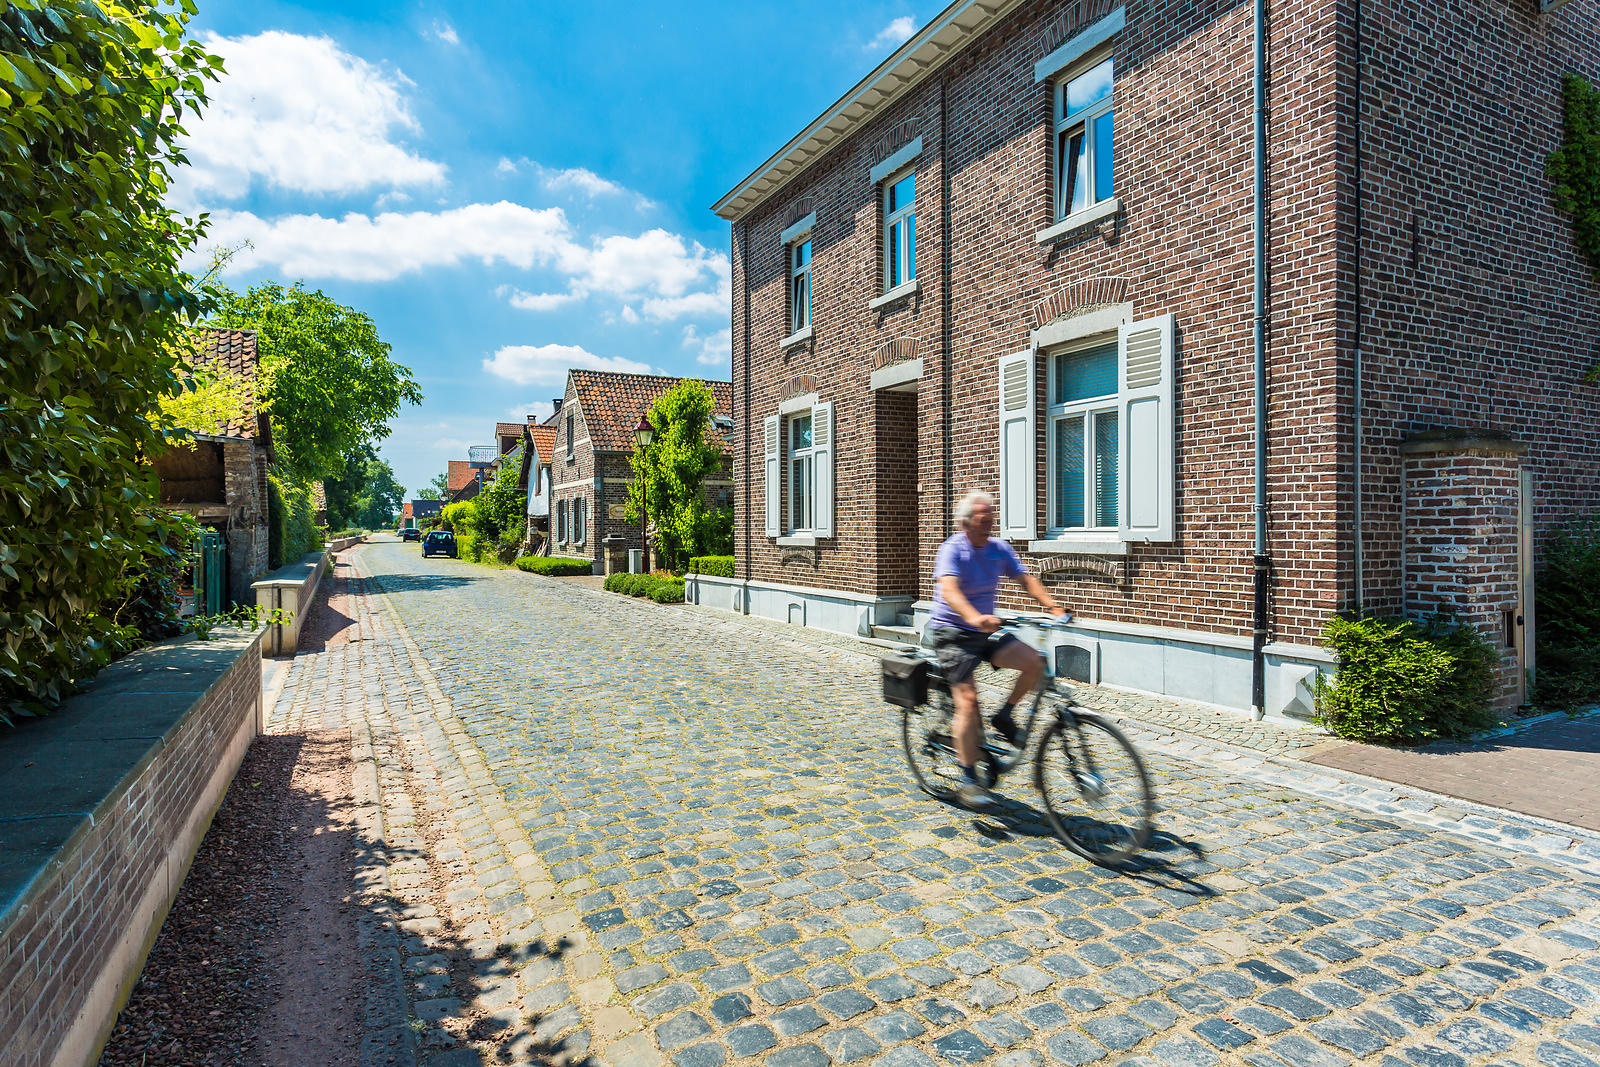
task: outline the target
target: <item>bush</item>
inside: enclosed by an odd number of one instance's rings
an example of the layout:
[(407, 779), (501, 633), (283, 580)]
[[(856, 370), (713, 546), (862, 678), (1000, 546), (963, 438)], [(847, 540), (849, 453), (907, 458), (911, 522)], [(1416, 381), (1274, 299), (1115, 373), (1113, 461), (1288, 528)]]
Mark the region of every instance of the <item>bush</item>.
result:
[(735, 557), (729, 556), (703, 556), (690, 559), (688, 572), (711, 576), (734, 577), (735, 571)]
[(1600, 516), (1572, 521), (1555, 533), (1544, 554), (1543, 568), (1536, 577), (1535, 613), (1536, 673), (1534, 700), (1540, 705), (1555, 708), (1570, 708), (1600, 702)]
[(1440, 737), (1459, 739), (1497, 724), (1490, 707), (1494, 694), (1497, 653), (1475, 629), (1438, 616), (1422, 624), (1406, 620), (1339, 617), (1330, 622), (1323, 637), (1338, 657), (1338, 678), (1330, 684), (1320, 675), (1316, 686), (1317, 722), (1340, 736), (1354, 741), (1416, 745)]
[(684, 592), (684, 585), (681, 581), (661, 580), (656, 580), (648, 593), (649, 598), (660, 604), (683, 603), (685, 599)]
[(554, 577), (592, 574), (593, 568), (591, 561), (584, 560), (550, 557), (521, 556), (515, 560), (515, 566), (524, 571)]
[(337, 540), (349, 537), (364, 537), (371, 533), (371, 531), (363, 528), (353, 528), (334, 532), (327, 533), (328, 540)]
[[(269, 566), (275, 568), (297, 561), (306, 554), (320, 550), (325, 542), (325, 530), (315, 525), (315, 513), (311, 487), (307, 485), (298, 485), (269, 474)], [(277, 557), (272, 556), (274, 541), (278, 550)]]

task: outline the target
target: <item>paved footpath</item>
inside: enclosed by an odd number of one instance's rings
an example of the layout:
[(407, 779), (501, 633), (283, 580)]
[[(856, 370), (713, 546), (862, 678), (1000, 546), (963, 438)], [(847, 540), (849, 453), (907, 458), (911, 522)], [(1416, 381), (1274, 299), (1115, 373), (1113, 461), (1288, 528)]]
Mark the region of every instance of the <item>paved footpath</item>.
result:
[(914, 791), (870, 659), (849, 648), (787, 640), (742, 620), (631, 600), (554, 580), (419, 556), (413, 545), (383, 542), (355, 550), (350, 639), (297, 659), (270, 717), (270, 730), (348, 729), (359, 758), (371, 922), (363, 946), (388, 963), (369, 1000), (364, 1063), (596, 1063), (618, 1067), (715, 1067), (736, 1061), (771, 1067), (1100, 1064), (1280, 1067), (1600, 1064), (1600, 846), (1592, 836), (1157, 730), (1140, 734), (1163, 806), (1157, 846), (1139, 869), (1119, 874), (1084, 865), (1050, 837), (1023, 777), (1006, 783), (1013, 799), (999, 816), (977, 818)]

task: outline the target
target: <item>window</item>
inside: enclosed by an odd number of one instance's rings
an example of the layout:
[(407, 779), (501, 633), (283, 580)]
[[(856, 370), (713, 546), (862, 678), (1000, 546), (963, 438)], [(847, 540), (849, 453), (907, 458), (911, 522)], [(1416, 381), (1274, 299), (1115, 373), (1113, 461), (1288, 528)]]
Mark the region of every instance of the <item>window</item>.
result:
[(768, 537), (796, 536), (806, 539), (834, 538), (833, 464), (834, 406), (830, 401), (800, 406), (796, 405), (767, 418), (763, 424), (765, 513), (765, 528)]
[(915, 174), (914, 169), (884, 182), (884, 220), (885, 290), (892, 290), (916, 279), (916, 241)]
[(569, 412), (566, 417), (565, 424), (566, 450), (566, 454), (569, 459), (574, 456), (574, 432), (575, 422), (573, 414)]
[(796, 334), (811, 325), (812, 298), (811, 241), (809, 236), (790, 245), (790, 334)]
[(586, 499), (578, 498), (573, 501), (573, 534), (572, 541), (576, 544), (583, 544), (586, 540), (586, 524), (587, 512)]
[(1118, 397), (1118, 345), (1112, 341), (1049, 356), (1047, 417), (1049, 488), (1049, 527), (1052, 533), (1074, 530), (1112, 530), (1118, 527), (1119, 402)]
[(809, 532), (813, 527), (815, 515), (815, 463), (813, 443), (813, 419), (811, 413), (793, 416), (787, 420), (788, 448), (789, 532)]
[(1062, 81), (1056, 85), (1054, 106), (1056, 157), (1055, 173), (1056, 218), (1061, 219), (1113, 197), (1113, 59), (1107, 58), (1077, 76)]

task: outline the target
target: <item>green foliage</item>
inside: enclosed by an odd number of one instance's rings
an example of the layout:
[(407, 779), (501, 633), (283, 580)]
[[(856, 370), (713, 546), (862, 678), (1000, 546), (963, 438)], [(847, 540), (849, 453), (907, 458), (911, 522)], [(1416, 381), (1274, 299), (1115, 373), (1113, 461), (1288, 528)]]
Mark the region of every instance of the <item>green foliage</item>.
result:
[(435, 488), (429, 486), (418, 490), (416, 499), (427, 500), (437, 500), (441, 499), (440, 491)]
[[(1574, 72), (1563, 77), (1563, 140), (1547, 159), (1547, 174), (1552, 182), (1552, 194), (1558, 209), (1571, 216), (1578, 245), (1589, 261), (1596, 280), (1600, 280), (1600, 91), (1584, 77)], [(1600, 382), (1600, 362), (1587, 372), (1584, 381)]]
[[(289, 482), (272, 473), (268, 476), (272, 494), (268, 499), (277, 505), (269, 514), (269, 566), (274, 569), (297, 561), (306, 555), (323, 547), (325, 530), (315, 525), (315, 515), (311, 486)], [(277, 556), (272, 555), (274, 540), (277, 545)]]
[(1420, 624), (1407, 620), (1337, 617), (1328, 624), (1323, 639), (1338, 657), (1338, 678), (1331, 684), (1320, 674), (1317, 683), (1317, 722), (1350, 741), (1419, 745), (1438, 737), (1460, 739), (1497, 724), (1490, 707), (1494, 692), (1497, 653), (1475, 629), (1438, 616)]
[[(731, 549), (731, 513), (707, 505), (702, 492), (705, 479), (722, 468), (722, 451), (710, 440), (710, 419), (714, 411), (714, 397), (709, 387), (701, 381), (685, 380), (655, 400), (647, 417), (656, 431), (649, 447), (633, 451), (629, 462), (634, 475), (629, 484), (626, 521), (637, 525), (648, 503), (648, 525), (654, 530), (654, 545), (665, 561), (676, 567), (684, 557), (717, 548)], [(717, 541), (725, 526), (727, 545)]]
[(1572, 521), (1554, 534), (1543, 555), (1543, 566), (1535, 580), (1536, 679), (1534, 701), (1544, 707), (1571, 708), (1600, 703), (1600, 515)]
[(331, 531), (327, 534), (329, 542), (350, 537), (364, 537), (372, 532), (370, 529), (362, 527), (354, 527), (335, 532)]
[(554, 557), (525, 556), (515, 559), (515, 566), (524, 571), (553, 577), (591, 574), (593, 570), (591, 561)]
[(403, 403), (419, 404), (423, 396), (409, 369), (390, 360), (390, 346), (382, 340), (372, 318), (298, 282), (290, 288), (269, 282), (240, 294), (224, 291), (208, 325), (257, 330), (261, 365), (257, 381), (260, 406), (270, 417), (280, 472), (297, 481), (311, 481), (339, 475), (347, 456), (369, 447), (388, 435), (388, 421), (397, 415)]
[(660, 604), (683, 603), (685, 598), (683, 581), (659, 580), (652, 585), (647, 594), (651, 599)]
[(148, 506), (157, 490), (145, 458), (164, 447), (159, 405), (182, 391), (180, 351), (200, 302), (194, 281), (179, 265), (201, 234), (202, 224), (171, 214), (163, 204), (171, 168), (182, 164), (180, 121), (200, 106), (221, 62), (183, 34), (192, 9), (132, 0), (114, 6), (11, 0), (0, 6), (0, 723), (45, 709), (127, 647), (128, 630), (115, 616), (150, 559), (164, 554), (170, 531)]
[(652, 599), (659, 603), (684, 603), (684, 584), (682, 580), (674, 577), (649, 574), (617, 573), (607, 577), (604, 586), (606, 590), (630, 596)]
[(169, 426), (190, 431), (197, 434), (217, 434), (230, 423), (242, 421), (253, 413), (253, 403), (250, 385), (243, 377), (216, 366), (201, 366), (185, 378), (183, 391), (176, 395), (160, 398), (159, 407)]
[(526, 499), (517, 486), (519, 471), (514, 464), (504, 464), (495, 480), (471, 499), (444, 506), (441, 515), (445, 526), (455, 532), (461, 558), (483, 563), (494, 562), (509, 563), (516, 559), (518, 547), (523, 543), (526, 531)]
[(712, 555), (693, 558), (689, 560), (688, 572), (710, 576), (735, 577), (735, 557), (731, 555)]

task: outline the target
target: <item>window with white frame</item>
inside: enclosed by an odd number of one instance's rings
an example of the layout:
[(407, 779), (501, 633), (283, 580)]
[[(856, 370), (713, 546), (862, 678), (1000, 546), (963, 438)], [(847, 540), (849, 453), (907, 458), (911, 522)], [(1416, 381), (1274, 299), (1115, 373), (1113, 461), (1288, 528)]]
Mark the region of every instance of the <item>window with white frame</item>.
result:
[(812, 303), (812, 285), (811, 238), (807, 236), (789, 245), (790, 277), (790, 335), (795, 334), (811, 325)]
[(1078, 75), (1060, 80), (1054, 89), (1056, 218), (1062, 219), (1113, 197), (1114, 147), (1113, 86), (1114, 60), (1106, 58)]
[(815, 500), (816, 488), (812, 414), (808, 411), (804, 414), (789, 416), (786, 421), (788, 456), (788, 528), (791, 533), (812, 532), (816, 513)]
[(1115, 530), (1118, 525), (1118, 347), (1115, 339), (1072, 350), (1055, 352), (1047, 356), (1047, 410), (1048, 526), (1052, 535), (1068, 531)]
[(916, 276), (916, 215), (915, 192), (916, 176), (914, 170), (906, 170), (888, 179), (883, 183), (884, 239), (884, 284), (887, 292), (913, 281)]
[(833, 464), (834, 442), (834, 405), (830, 401), (786, 408), (766, 419), (763, 426), (766, 535), (772, 538), (790, 537), (832, 538), (834, 534)]

